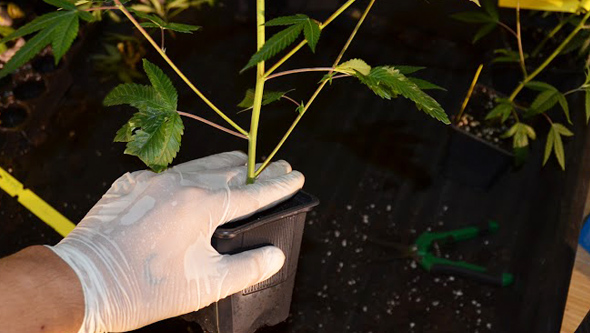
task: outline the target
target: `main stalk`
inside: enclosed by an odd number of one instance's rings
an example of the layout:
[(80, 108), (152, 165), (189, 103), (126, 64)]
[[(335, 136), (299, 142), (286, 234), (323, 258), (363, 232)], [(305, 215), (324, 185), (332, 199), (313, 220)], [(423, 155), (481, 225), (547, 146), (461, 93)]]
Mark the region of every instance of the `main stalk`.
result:
[[(256, 156), (257, 138), (264, 86), (265, 80), (264, 76), (265, 72), (265, 62), (261, 61), (257, 65), (255, 90), (249, 136), (248, 159), (247, 171), (248, 171), (247, 183), (251, 184), (255, 182), (256, 174), (255, 163), (256, 165)], [(257, 34), (257, 52), (264, 46), (265, 40), (265, 0), (256, 0)]]

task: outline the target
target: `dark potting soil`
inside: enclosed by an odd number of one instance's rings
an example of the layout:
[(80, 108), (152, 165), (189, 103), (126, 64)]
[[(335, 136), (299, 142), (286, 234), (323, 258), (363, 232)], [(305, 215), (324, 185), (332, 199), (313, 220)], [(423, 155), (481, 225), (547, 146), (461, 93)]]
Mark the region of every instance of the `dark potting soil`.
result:
[[(307, 176), (305, 190), (319, 197), (321, 204), (308, 216), (289, 320), (264, 332), (552, 332), (559, 331), (587, 190), (590, 162), (590, 136), (584, 125), (583, 112), (572, 111), (576, 136), (566, 143), (567, 171), (562, 173), (554, 160), (541, 169), (543, 145), (535, 141), (528, 163), (519, 170), (507, 172), (487, 191), (449, 181), (440, 174), (448, 132), (445, 126), (420, 113), (409, 100), (382, 101), (356, 82), (341, 81), (326, 88), (279, 155)], [(111, 143), (115, 132), (134, 112), (129, 107), (103, 108), (100, 101), (116, 82), (102, 83), (93, 73), (88, 53), (100, 51), (100, 43), (92, 43), (92, 47), (83, 50), (74, 72), (75, 81), (46, 128), (46, 140), (37, 146), (22, 138), (18, 151), (0, 150), (0, 165), (72, 220), (78, 222), (122, 173), (145, 168), (138, 159), (121, 154), (125, 146)], [(427, 65), (421, 76), (447, 88), (449, 92), (431, 92), (450, 113), (459, 108), (482, 54), (470, 44), (470, 34), (461, 23), (448, 20), (448, 13), (472, 9), (469, 4), (443, 0), (434, 2), (408, 1), (378, 2), (373, 13), (346, 55), (362, 58), (373, 64)], [(253, 17), (250, 2), (228, 2), (222, 7), (184, 15), (205, 28), (199, 35), (168, 38), (167, 52), (204, 92), (230, 114), (253, 83), (253, 73), (237, 74), (254, 49), (254, 22), (240, 19)], [(444, 231), (485, 223), (492, 218), (500, 223), (499, 233), (441, 248), (443, 256), (513, 273), (517, 279), (511, 287), (496, 288), (454, 276), (428, 274), (410, 259), (394, 259), (392, 251), (374, 243), (373, 239), (411, 243), (424, 231)], [(56, 244), (61, 237), (5, 193), (0, 192), (0, 255), (7, 255), (32, 244)], [(177, 163), (223, 151), (246, 148), (243, 141), (188, 120)], [(355, 23), (348, 13), (324, 31), (315, 57), (306, 49), (288, 68), (330, 64)], [(296, 115), (288, 103), (280, 103), (266, 108), (262, 118), (259, 152), (269, 152)], [(302, 11), (320, 19), (330, 14), (315, 1), (283, 0), (268, 7), (269, 18)], [(152, 53), (147, 57), (168, 71), (179, 91), (180, 108), (219, 121)], [(321, 74), (275, 81), (276, 89), (298, 88), (292, 95), (300, 100), (310, 95)], [(200, 332), (198, 325), (174, 318), (142, 328), (138, 332)], [(0, 133), (0, 146), (21, 132)], [(240, 125), (248, 124), (248, 113), (235, 116)]]
[(488, 142), (493, 145), (509, 152), (512, 151), (511, 139), (502, 138), (502, 136), (515, 122), (513, 118), (510, 118), (503, 123), (496, 119), (492, 120), (485, 120), (486, 116), (492, 109), (498, 105), (497, 100), (502, 97), (493, 89), (484, 85), (477, 84), (475, 87), (466, 110), (456, 124), (460, 129)]

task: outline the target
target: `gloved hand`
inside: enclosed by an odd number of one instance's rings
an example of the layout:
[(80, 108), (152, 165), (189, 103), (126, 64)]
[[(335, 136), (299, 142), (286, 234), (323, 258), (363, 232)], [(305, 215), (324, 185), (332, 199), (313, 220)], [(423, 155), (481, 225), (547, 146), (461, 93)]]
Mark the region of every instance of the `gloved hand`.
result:
[(246, 186), (246, 155), (240, 152), (230, 152), (199, 159), (176, 166), (160, 174), (147, 171), (128, 173), (119, 178), (72, 232), (58, 244), (50, 248), (73, 268), (81, 282), (85, 300), (85, 317), (80, 332), (127, 331), (161, 320), (197, 310), (227, 296), (263, 281), (278, 272), (284, 262), (284, 255), (280, 249), (269, 246), (234, 255), (220, 255), (211, 245), (211, 237), (217, 227), (226, 222), (247, 216), (284, 200), (304, 186), (304, 177), (283, 161), (272, 163), (263, 171), (255, 184)]

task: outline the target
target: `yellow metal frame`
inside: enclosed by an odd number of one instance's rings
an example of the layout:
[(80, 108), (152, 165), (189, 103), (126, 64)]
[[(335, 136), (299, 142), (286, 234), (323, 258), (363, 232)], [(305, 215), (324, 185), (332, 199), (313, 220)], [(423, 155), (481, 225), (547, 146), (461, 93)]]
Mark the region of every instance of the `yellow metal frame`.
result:
[(523, 9), (528, 9), (546, 11), (569, 12), (577, 12), (583, 9), (586, 10), (590, 10), (590, 0), (499, 0), (499, 7), (515, 8), (518, 6)]

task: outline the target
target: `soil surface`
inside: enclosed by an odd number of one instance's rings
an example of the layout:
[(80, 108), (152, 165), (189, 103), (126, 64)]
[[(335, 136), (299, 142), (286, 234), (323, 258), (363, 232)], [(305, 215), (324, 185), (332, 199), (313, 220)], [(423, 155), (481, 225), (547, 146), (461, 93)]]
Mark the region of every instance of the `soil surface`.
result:
[(503, 97), (492, 88), (481, 85), (476, 85), (467, 107), (460, 119), (456, 122), (456, 126), (464, 131), (484, 140), (506, 151), (511, 152), (512, 148), (511, 139), (502, 138), (502, 136), (515, 122), (512, 116), (503, 123), (496, 119), (492, 120), (486, 120), (486, 115), (497, 106), (497, 99)]
[[(447, 152), (448, 128), (420, 112), (408, 100), (383, 101), (355, 81), (338, 80), (321, 95), (279, 155), (307, 176), (305, 189), (319, 198), (322, 204), (308, 216), (290, 318), (285, 322), (264, 332), (552, 332), (559, 331), (587, 191), (590, 148), (582, 112), (572, 111), (577, 135), (565, 143), (568, 171), (562, 173), (554, 160), (541, 169), (542, 143), (534, 143), (529, 161), (522, 169), (505, 172), (488, 191), (461, 185), (443, 177), (441, 171)], [(102, 82), (94, 74), (88, 55), (101, 49), (100, 43), (92, 43), (72, 65), (74, 81), (42, 132), (45, 139), (34, 145), (21, 131), (0, 131), (0, 146), (17, 141), (21, 148), (0, 151), (0, 165), (73, 221), (79, 221), (114, 181), (125, 172), (145, 168), (137, 158), (123, 155), (124, 145), (111, 143), (116, 131), (134, 112), (128, 107), (103, 108), (100, 101), (117, 82)], [(344, 58), (363, 58), (370, 64), (424, 65), (429, 68), (418, 75), (447, 88), (448, 92), (436, 91), (431, 94), (451, 113), (459, 108), (484, 51), (470, 44), (471, 32), (462, 24), (448, 20), (448, 13), (472, 9), (468, 2), (444, 1), (416, 1), (378, 2), (373, 13)], [(254, 85), (254, 72), (237, 75), (254, 50), (254, 26), (251, 2), (241, 1), (198, 12), (187, 12), (178, 19), (206, 27), (194, 35), (180, 35), (167, 41), (167, 53), (222, 110), (235, 110), (245, 91)], [(475, 263), (516, 275), (516, 282), (510, 287), (496, 288), (454, 276), (428, 274), (410, 259), (394, 259), (392, 251), (371, 240), (395, 241), (410, 244), (424, 231), (444, 231), (485, 223), (492, 218), (501, 225), (499, 233), (441, 249), (444, 257)], [(34, 244), (56, 244), (61, 237), (7, 195), (0, 191), (0, 257)], [(183, 144), (176, 163), (223, 151), (247, 148), (244, 142), (187, 119)], [(358, 6), (324, 31), (315, 57), (306, 49), (284, 69), (331, 64), (355, 23), (349, 16), (358, 16)], [(289, 102), (267, 107), (261, 120), (260, 152), (269, 152), (296, 115)], [(282, 1), (269, 5), (269, 18), (302, 11), (322, 20), (339, 1)], [(297, 75), (272, 83), (272, 90), (297, 88), (292, 95), (297, 101), (310, 95), (321, 75)], [(179, 91), (180, 109), (219, 121), (169, 70)], [(174, 318), (141, 329), (137, 332), (200, 332), (198, 325)], [(248, 112), (234, 116), (240, 124), (248, 124)], [(121, 26), (105, 25), (101, 29), (120, 31)], [(152, 52), (147, 58), (166, 68)]]

